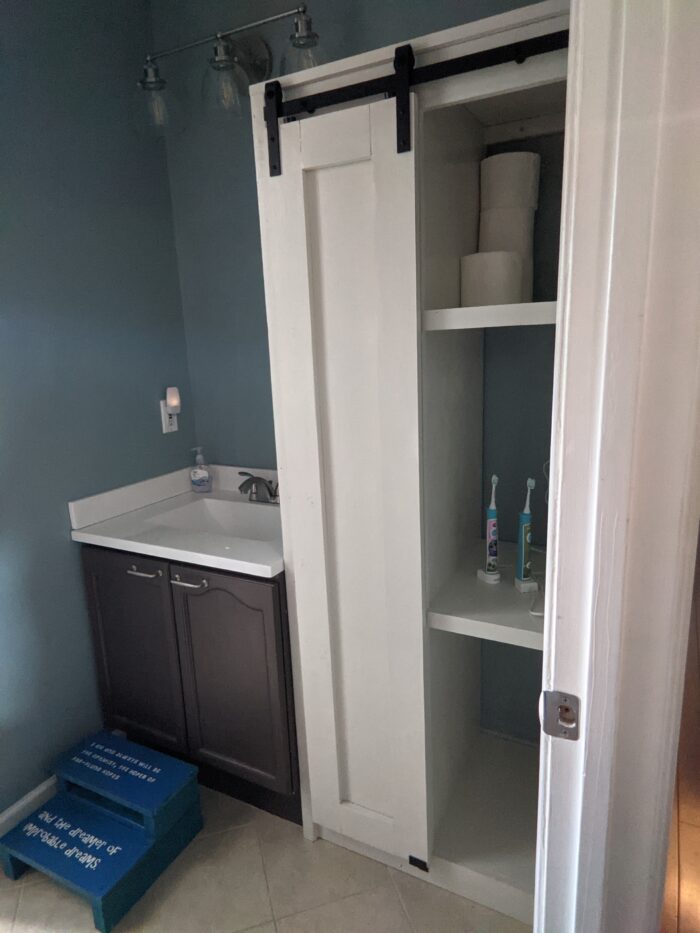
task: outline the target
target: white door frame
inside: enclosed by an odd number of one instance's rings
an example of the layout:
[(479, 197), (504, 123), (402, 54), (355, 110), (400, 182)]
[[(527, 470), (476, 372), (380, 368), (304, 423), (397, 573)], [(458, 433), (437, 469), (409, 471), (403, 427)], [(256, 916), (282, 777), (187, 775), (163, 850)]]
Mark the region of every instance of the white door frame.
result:
[(700, 505), (699, 439), (700, 389), (700, 110), (698, 106), (700, 6), (681, 0), (640, 3), (636, 0), (575, 0), (572, 10), (560, 288), (549, 549), (558, 558), (549, 565), (543, 686), (585, 696), (580, 742), (543, 738), (535, 929), (541, 933), (656, 933), (662, 897)]

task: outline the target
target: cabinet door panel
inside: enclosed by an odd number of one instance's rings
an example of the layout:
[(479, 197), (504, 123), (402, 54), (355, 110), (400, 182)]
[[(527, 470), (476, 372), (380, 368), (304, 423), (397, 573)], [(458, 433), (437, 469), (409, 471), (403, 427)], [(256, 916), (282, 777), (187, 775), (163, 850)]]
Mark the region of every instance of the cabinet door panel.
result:
[[(428, 858), (428, 831), (424, 680), (424, 627), (421, 550), (419, 431), (419, 309), (418, 304), (415, 151), (397, 153), (396, 101), (383, 100), (280, 125), (282, 176), (270, 177), (266, 165), (259, 178), (278, 457), (284, 480), (282, 515), (298, 625), (299, 660), (304, 677), (302, 712), (308, 762), (312, 820), (327, 829), (399, 857)], [(418, 123), (412, 98), (412, 127)], [(267, 145), (263, 126), (257, 140)]]
[(103, 712), (108, 725), (124, 729), (134, 737), (176, 750), (186, 750), (186, 734), (176, 632), (169, 585), (168, 566), (165, 562), (124, 553), (85, 548), (83, 552), (90, 613), (94, 635)]
[[(190, 751), (202, 761), (279, 792), (288, 793), (291, 789), (291, 773), (280, 602), (277, 583), (259, 582), (228, 575), (172, 566), (173, 591), (181, 655)], [(193, 589), (176, 585), (179, 576), (179, 582), (201, 587)]]

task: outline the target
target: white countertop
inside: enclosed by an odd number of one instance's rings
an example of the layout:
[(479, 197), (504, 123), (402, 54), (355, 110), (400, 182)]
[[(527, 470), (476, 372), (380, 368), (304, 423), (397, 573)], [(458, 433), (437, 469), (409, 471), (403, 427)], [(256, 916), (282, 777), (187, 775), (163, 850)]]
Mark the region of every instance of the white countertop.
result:
[(206, 494), (185, 492), (95, 523), (74, 529), (71, 536), (75, 541), (164, 559), (268, 578), (275, 576), (284, 570), (280, 511), (278, 505), (249, 502), (236, 493), (221, 490)]

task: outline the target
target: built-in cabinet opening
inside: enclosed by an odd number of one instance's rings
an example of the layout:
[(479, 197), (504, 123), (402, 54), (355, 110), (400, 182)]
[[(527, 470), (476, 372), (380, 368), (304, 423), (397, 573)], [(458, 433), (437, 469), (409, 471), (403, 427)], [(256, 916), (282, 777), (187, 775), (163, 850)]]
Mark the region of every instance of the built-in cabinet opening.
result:
[(435, 630), (430, 632), (431, 691), (430, 695), (432, 754), (433, 857), (449, 862), (458, 869), (531, 893), (534, 879), (537, 812), (539, 725), (537, 715), (537, 701), (540, 690), (542, 653), (536, 650)]
[[(534, 892), (539, 743), (538, 698), (541, 689), (547, 521), (547, 482), (550, 441), (564, 133), (565, 83), (559, 81), (423, 111), (421, 133), (422, 453), (424, 550), (427, 615), (426, 653), (428, 700), (427, 719), (431, 864), (461, 890), (516, 916), (526, 914)], [(540, 155), (539, 199), (534, 223), (532, 298), (501, 305), (461, 306), (460, 258), (479, 249), (480, 163), (487, 156), (520, 149)], [(537, 481), (532, 496), (533, 530), (533, 573), (540, 586), (539, 593), (520, 593), (514, 585), (518, 515), (524, 504), (528, 476)], [(493, 473), (497, 474), (501, 583), (492, 586), (477, 579), (477, 570), (485, 565), (484, 517)]]

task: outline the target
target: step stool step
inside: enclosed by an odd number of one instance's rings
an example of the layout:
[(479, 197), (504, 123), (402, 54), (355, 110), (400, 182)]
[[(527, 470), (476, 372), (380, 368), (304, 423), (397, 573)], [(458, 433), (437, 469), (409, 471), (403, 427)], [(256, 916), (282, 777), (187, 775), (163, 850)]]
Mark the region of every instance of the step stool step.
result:
[(165, 832), (198, 801), (197, 767), (105, 731), (86, 738), (59, 758), (54, 767), (60, 790), (68, 792), (128, 825), (142, 827), (149, 836), (155, 837)]
[(24, 819), (0, 840), (0, 857), (6, 875), (16, 880), (31, 866), (87, 899), (91, 904), (96, 927), (104, 933), (108, 933), (195, 835), (201, 829), (202, 821), (198, 804), (191, 808), (159, 838), (149, 838), (141, 828), (129, 826), (69, 793), (61, 792)]

